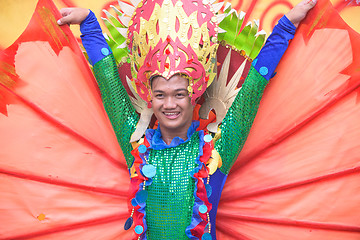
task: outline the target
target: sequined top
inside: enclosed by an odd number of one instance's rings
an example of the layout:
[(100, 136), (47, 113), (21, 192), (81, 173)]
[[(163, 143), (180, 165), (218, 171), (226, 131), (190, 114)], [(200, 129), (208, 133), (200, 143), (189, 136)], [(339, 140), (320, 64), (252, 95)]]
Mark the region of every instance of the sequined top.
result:
[[(147, 235), (149, 239), (189, 239), (185, 232), (186, 227), (190, 225), (194, 201), (194, 182), (190, 174), (191, 170), (195, 167), (195, 160), (199, 154), (199, 133), (192, 129), (188, 141), (170, 148), (161, 148), (157, 150), (151, 150), (149, 162), (156, 167), (157, 174), (153, 179), (153, 183), (148, 188), (149, 196), (146, 202), (146, 219), (148, 227)], [(252, 67), (248, 77), (221, 125), (221, 138), (216, 142), (215, 147), (220, 154), (223, 162), (222, 166), (218, 172), (214, 174), (217, 181), (210, 179), (210, 183), (213, 187), (213, 196), (209, 199), (213, 206), (214, 211), (210, 212), (212, 225), (212, 232), (215, 236), (215, 219), (217, 206), (223, 184), (228, 173), (246, 139), (257, 110), (264, 88), (268, 82)], [(116, 65), (113, 56), (109, 55), (94, 65), (94, 73), (98, 80), (104, 103), (127, 162), (129, 169), (132, 165), (133, 157), (130, 153), (132, 149), (129, 139), (136, 126), (138, 118), (126, 92), (118, 77)]]
[[(156, 167), (156, 174), (152, 180), (152, 184), (147, 187), (148, 195), (146, 202), (146, 223), (148, 227), (146, 233), (148, 239), (189, 239), (190, 235), (186, 232), (192, 221), (194, 201), (194, 181), (191, 176), (192, 171), (195, 167), (195, 161), (199, 156), (199, 144), (202, 140), (203, 133), (195, 131), (194, 123), (188, 131), (188, 139), (168, 147), (161, 139), (161, 129), (150, 130), (150, 135), (152, 147), (148, 161)], [(215, 226), (216, 212), (222, 189), (229, 171), (244, 144), (256, 114), (262, 94), (268, 82), (255, 68), (251, 67), (248, 76), (223, 121), (221, 127), (221, 138), (215, 143), (215, 148), (219, 153), (222, 159), (222, 166), (210, 178), (210, 184), (212, 188), (212, 193), (208, 200), (213, 204), (210, 212), (211, 232), (212, 239), (216, 239)], [(94, 73), (98, 82), (104, 104), (129, 168), (133, 165), (134, 158), (131, 154), (132, 146), (129, 141), (139, 119), (119, 78), (115, 61), (112, 53), (107, 55), (94, 65)]]

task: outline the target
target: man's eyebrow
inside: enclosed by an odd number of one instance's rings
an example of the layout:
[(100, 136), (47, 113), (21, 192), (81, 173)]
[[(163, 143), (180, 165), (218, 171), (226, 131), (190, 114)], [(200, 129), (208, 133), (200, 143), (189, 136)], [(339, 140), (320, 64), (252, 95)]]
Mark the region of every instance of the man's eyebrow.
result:
[(163, 93), (165, 91), (159, 90), (153, 90), (153, 92)]
[(189, 91), (185, 88), (181, 88), (179, 89), (175, 89), (175, 91)]

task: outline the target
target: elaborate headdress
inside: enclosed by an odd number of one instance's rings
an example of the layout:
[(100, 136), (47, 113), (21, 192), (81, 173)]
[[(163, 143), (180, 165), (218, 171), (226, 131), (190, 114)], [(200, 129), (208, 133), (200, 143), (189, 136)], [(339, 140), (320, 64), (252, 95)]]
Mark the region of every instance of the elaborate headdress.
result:
[[(258, 21), (253, 24), (244, 22), (245, 18), (245, 13), (238, 14), (228, 2), (224, 7), (223, 1), (215, 4), (215, 0), (182, 0), (130, 0), (132, 5), (119, 1), (120, 11), (115, 6), (111, 6), (116, 13), (116, 18), (104, 9), (107, 18), (102, 18), (112, 36), (105, 35), (119, 65), (119, 73), (125, 86), (129, 85), (130, 98), (140, 117), (137, 127), (131, 138), (131, 142), (139, 140), (148, 127), (153, 113), (149, 103), (151, 98), (150, 83), (151, 77), (158, 75), (168, 78), (175, 74), (181, 74), (189, 80), (189, 94), (194, 105), (196, 99), (207, 89), (202, 106), (199, 112), (201, 118), (206, 118), (210, 110), (214, 109), (216, 113), (216, 123), (208, 126), (209, 131), (216, 132), (218, 125), (222, 120), (236, 95), (236, 86), (242, 76), (246, 76), (246, 67), (240, 65), (245, 59), (248, 67), (258, 53), (265, 40), (265, 35), (263, 31), (258, 32)], [(225, 58), (228, 52), (238, 56), (234, 61), (239, 64), (232, 64), (229, 70), (230, 56)], [(216, 80), (216, 70), (219, 63), (221, 67), (220, 72)], [(231, 69), (236, 73), (232, 78)], [(218, 14), (221, 8), (223, 13)]]
[(212, 6), (208, 0), (185, 0), (181, 1), (177, 0), (145, 0), (137, 6), (129, 23), (128, 36), (127, 42), (130, 50), (130, 57), (133, 80), (135, 82), (136, 90), (142, 99), (149, 103), (151, 99), (150, 81), (151, 77), (160, 75), (167, 79), (176, 74), (184, 74), (189, 80), (189, 93), (193, 104), (195, 104), (195, 99), (201, 96), (216, 76), (216, 61), (218, 21)]

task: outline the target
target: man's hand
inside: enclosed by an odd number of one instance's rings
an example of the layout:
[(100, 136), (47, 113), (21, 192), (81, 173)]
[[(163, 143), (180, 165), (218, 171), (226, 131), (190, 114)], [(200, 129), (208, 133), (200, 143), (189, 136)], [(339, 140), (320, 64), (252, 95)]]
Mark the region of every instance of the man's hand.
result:
[(310, 9), (311, 9), (316, 5), (317, 1), (318, 0), (304, 0), (298, 4), (291, 10), (286, 14), (286, 17), (296, 26), (294, 27), (298, 27), (299, 23), (304, 19)]
[(82, 21), (87, 17), (90, 12), (90, 10), (89, 9), (81, 8), (64, 8), (59, 10), (62, 16), (63, 17), (56, 22), (60, 25), (69, 24), (67, 25), (74, 24), (81, 24)]

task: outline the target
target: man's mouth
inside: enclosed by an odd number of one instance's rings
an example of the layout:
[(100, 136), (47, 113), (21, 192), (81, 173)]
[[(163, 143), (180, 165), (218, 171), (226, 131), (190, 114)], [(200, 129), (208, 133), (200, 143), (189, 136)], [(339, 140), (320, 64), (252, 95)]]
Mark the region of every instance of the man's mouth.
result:
[(180, 114), (180, 112), (163, 112), (163, 113), (166, 117), (170, 119), (174, 119), (177, 118)]

